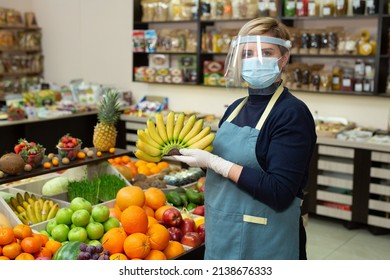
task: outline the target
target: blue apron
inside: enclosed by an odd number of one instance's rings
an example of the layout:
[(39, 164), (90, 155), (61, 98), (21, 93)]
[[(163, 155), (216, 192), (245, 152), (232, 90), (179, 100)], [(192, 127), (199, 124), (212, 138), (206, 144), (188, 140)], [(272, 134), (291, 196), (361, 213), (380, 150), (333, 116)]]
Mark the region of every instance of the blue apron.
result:
[[(299, 237), (300, 199), (296, 198), (290, 206), (284, 211), (276, 211), (237, 187), (235, 183), (208, 168), (207, 172), (205, 192), (205, 206), (206, 216), (205, 225), (206, 229), (205, 252), (205, 259), (264, 259), (268, 260), (279, 259), (299, 259)], [(214, 148), (213, 153), (225, 159), (243, 166), (248, 166), (263, 171), (256, 158), (256, 148), (258, 136), (262, 126), (276, 101), (283, 91), (283, 86), (280, 86), (269, 102), (256, 127), (239, 127), (231, 122), (246, 103), (247, 98), (236, 108), (218, 130), (213, 144)]]

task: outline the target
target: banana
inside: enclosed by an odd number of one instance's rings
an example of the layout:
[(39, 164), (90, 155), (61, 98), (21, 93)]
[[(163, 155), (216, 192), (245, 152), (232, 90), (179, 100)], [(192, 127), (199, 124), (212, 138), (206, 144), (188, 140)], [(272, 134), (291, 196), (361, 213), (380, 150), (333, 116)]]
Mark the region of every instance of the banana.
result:
[(151, 138), (161, 146), (165, 145), (164, 144), (164, 141), (163, 141), (158, 133), (158, 132), (154, 123), (151, 119), (148, 119), (147, 122), (147, 126), (148, 132)]
[(26, 211), (27, 210), (23, 207), (19, 205), (18, 205), (16, 209), (18, 213), (21, 213)]
[(188, 133), (183, 139), (183, 143), (187, 143), (187, 142), (198, 134), (202, 129), (204, 122), (204, 120), (202, 119), (200, 119), (196, 121), (192, 128)]
[(161, 151), (161, 150), (154, 147), (144, 142), (140, 139), (138, 139), (136, 143), (136, 147), (140, 150), (141, 150), (147, 154), (151, 156), (160, 156), (162, 152)]
[(213, 150), (213, 145), (211, 144), (205, 148), (204, 149), (205, 151), (212, 152)]
[(137, 149), (134, 153), (135, 156), (139, 159), (141, 159), (150, 162), (159, 162), (161, 160), (162, 156), (152, 156), (146, 153), (139, 149)]
[(13, 212), (17, 212), (18, 213), (17, 209), (10, 203), (7, 203), (9, 207), (10, 207)]
[(35, 202), (37, 200), (37, 196), (36, 198), (35, 194), (30, 194), (30, 196)]
[(33, 206), (35, 204), (35, 200), (31, 197), (28, 198), (28, 203)]
[(44, 199), (40, 197), (40, 198), (37, 199), (37, 200), (39, 204), (41, 209), (43, 208), (44, 200)]
[(198, 141), (189, 146), (188, 148), (195, 149), (203, 149), (209, 146), (213, 141), (215, 137), (215, 134), (213, 133), (211, 133), (209, 134)]
[(21, 193), (18, 192), (16, 195), (16, 199), (19, 205), (23, 205), (24, 198), (23, 197), (21, 194)]
[(19, 219), (20, 219), (23, 224), (29, 225), (30, 223), (29, 224), (29, 219), (27, 217), (26, 212), (21, 212), (23, 213), (20, 213), (17, 215)]
[(35, 216), (37, 219), (38, 223), (41, 222), (42, 222), (42, 209), (39, 202), (37, 201), (35, 201), (33, 208)]
[(176, 120), (173, 132), (173, 142), (177, 142), (179, 135), (182, 129), (184, 124), (185, 114), (182, 112), (178, 114)]
[(30, 196), (31, 195), (27, 192), (25, 192), (24, 195), (24, 200), (27, 201), (29, 200)]
[(50, 207), (48, 208), (52, 208), (54, 205), (54, 201), (53, 200), (49, 200), (49, 203)]
[(195, 123), (196, 119), (196, 114), (195, 116), (194, 114), (190, 116), (184, 125), (182, 129), (179, 134), (178, 138), (178, 142), (181, 143), (186, 135), (188, 134), (193, 127)]
[(171, 143), (173, 139), (173, 134), (175, 119), (175, 113), (172, 111), (170, 111), (167, 116), (166, 127), (166, 132), (169, 144), (170, 143)]
[(12, 205), (16, 210), (17, 208), (17, 206), (21, 206), (18, 201), (17, 198), (13, 197), (11, 197), (10, 200), (10, 205)]
[(22, 206), (26, 209), (28, 205), (30, 205), (27, 201), (23, 201)]
[(190, 139), (186, 142), (186, 145), (189, 146), (200, 140), (206, 136), (211, 132), (211, 127), (209, 126), (207, 126), (201, 130), (197, 135)]
[(58, 203), (54, 203), (53, 207), (51, 207), (47, 217), (47, 220), (53, 219), (56, 215), (59, 209), (59, 205)]
[(43, 204), (42, 211), (41, 210), (42, 217), (42, 221), (46, 221), (50, 210), (50, 201), (52, 200), (45, 200)]
[(168, 137), (166, 132), (166, 128), (165, 126), (163, 117), (161, 113), (159, 112), (155, 114), (155, 117), (156, 125), (158, 133), (163, 141), (164, 143), (168, 143)]
[(151, 138), (147, 132), (147, 128), (145, 131), (140, 129), (138, 129), (137, 132), (138, 137), (144, 142), (155, 148), (158, 148), (158, 150), (161, 146)]
[(26, 213), (27, 217), (33, 225), (34, 224), (38, 223), (38, 220), (33, 209), (33, 206), (29, 204), (26, 209)]

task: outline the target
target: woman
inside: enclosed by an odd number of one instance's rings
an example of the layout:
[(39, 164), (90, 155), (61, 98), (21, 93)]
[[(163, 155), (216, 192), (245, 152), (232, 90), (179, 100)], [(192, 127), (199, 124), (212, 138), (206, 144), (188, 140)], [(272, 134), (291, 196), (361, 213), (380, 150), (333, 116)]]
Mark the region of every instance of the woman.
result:
[(213, 144), (214, 148), (213, 153), (195, 149), (182, 149), (176, 159), (189, 165), (208, 168), (205, 189), (206, 236), (205, 247), (205, 259), (299, 259), (299, 241), (300, 207), (303, 197), (303, 189), (307, 183), (309, 164), (316, 141), (315, 125), (312, 115), (306, 105), (290, 93), (288, 89), (282, 86), (281, 73), (289, 62), (290, 35), (285, 25), (272, 18), (257, 18), (246, 23), (232, 42), (225, 66), (227, 83), (231, 85), (241, 85), (246, 82), (248, 86), (248, 96), (237, 100), (228, 107), (222, 119)]

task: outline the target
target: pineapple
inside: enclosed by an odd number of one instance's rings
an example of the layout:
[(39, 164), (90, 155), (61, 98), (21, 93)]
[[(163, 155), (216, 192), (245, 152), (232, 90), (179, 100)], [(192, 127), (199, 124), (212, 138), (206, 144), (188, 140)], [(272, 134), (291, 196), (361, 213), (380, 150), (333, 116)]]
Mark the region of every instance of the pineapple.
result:
[(121, 113), (119, 108), (118, 97), (119, 99), (119, 94), (116, 90), (112, 89), (107, 89), (105, 95), (101, 102), (100, 107), (97, 114), (98, 122), (94, 129), (93, 140), (93, 144), (96, 150), (104, 152), (109, 150), (110, 148), (115, 147), (116, 143), (117, 131), (115, 125), (118, 120)]

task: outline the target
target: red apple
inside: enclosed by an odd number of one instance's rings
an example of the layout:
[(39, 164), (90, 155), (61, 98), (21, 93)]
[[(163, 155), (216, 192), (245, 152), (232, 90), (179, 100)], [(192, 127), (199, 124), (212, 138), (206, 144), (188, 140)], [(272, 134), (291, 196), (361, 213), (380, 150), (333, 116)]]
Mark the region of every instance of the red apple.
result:
[(169, 226), (168, 231), (170, 235), (170, 240), (175, 241), (176, 241), (180, 242), (183, 236), (183, 234), (181, 230), (179, 228), (175, 227), (170, 227)]
[(182, 232), (184, 234), (188, 232), (194, 232), (195, 230), (195, 223), (192, 219), (188, 218), (184, 218), (180, 226), (180, 229)]
[(184, 245), (192, 247), (196, 247), (202, 244), (202, 240), (200, 236), (197, 232), (186, 232), (188, 233), (184, 234), (183, 238), (181, 239), (181, 243)]
[(177, 208), (171, 207), (164, 211), (164, 212), (162, 216), (163, 223), (167, 226), (172, 227), (179, 227), (183, 219), (182, 220), (182, 216), (180, 212)]
[(198, 206), (193, 210), (193, 214), (201, 216), (204, 216), (205, 211), (204, 209), (204, 205), (200, 205), (202, 206)]
[(201, 191), (202, 186), (204, 188), (206, 178), (205, 176), (200, 178), (197, 180), (197, 182), (196, 186), (199, 191)]
[(205, 239), (205, 226), (204, 224), (200, 224), (198, 227), (196, 232), (198, 233), (202, 240), (203, 243)]

